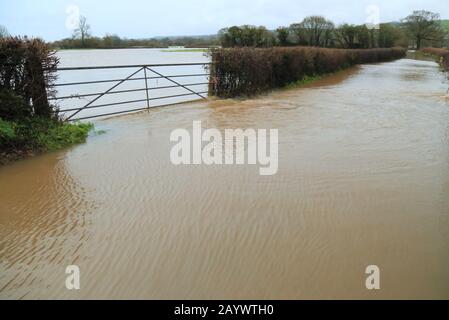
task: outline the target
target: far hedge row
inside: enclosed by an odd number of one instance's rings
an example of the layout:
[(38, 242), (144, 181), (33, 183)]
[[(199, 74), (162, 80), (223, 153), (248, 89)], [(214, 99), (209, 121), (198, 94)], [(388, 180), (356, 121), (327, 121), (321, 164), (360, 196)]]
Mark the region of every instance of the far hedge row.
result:
[(215, 49), (211, 51), (212, 60), (211, 71), (211, 78), (209, 86), (209, 95), (225, 98), (257, 94), (264, 91), (285, 86), (311, 76), (316, 76), (337, 71), (358, 64), (366, 63), (385, 62), (405, 57), (406, 50), (402, 48), (354, 49), (332, 49), (312, 47), (291, 47), (281, 48), (245, 48)]

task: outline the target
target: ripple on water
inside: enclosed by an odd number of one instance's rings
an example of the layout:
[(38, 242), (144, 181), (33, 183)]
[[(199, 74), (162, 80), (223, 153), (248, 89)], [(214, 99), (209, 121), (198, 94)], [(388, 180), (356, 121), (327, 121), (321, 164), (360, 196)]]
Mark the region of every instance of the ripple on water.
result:
[[(444, 97), (447, 87), (441, 81), (437, 64), (403, 59), (392, 63), (366, 65), (301, 88), (277, 91), (252, 99), (228, 99), (163, 108), (97, 122), (98, 129), (107, 129), (107, 134), (90, 137), (88, 142), (68, 150), (20, 162), (0, 169), (0, 296), (7, 298), (196, 298), (244, 298), (370, 298), (361, 281), (366, 265), (378, 264), (389, 287), (378, 294), (384, 298), (448, 298), (449, 294), (448, 254), (444, 218), (449, 208), (445, 191), (449, 183), (447, 136), (449, 113)], [(206, 128), (279, 128), (279, 171), (274, 177), (259, 177), (257, 166), (173, 166), (169, 160), (169, 133), (176, 128), (191, 128), (193, 120), (201, 120)], [(83, 290), (73, 293), (64, 289), (65, 266), (73, 263), (81, 266)]]

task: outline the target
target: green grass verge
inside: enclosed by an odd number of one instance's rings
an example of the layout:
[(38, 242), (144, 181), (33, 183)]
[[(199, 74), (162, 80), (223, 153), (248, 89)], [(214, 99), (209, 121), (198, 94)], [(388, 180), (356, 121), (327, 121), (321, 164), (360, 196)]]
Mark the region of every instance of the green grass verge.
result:
[(90, 130), (93, 128), (93, 124), (89, 123), (64, 123), (50, 126), (47, 130), (39, 133), (38, 138), (38, 144), (46, 151), (51, 151), (59, 149), (75, 144), (85, 142)]
[(84, 142), (88, 136), (89, 131), (93, 129), (93, 124), (89, 123), (69, 123), (40, 118), (26, 118), (19, 121), (5, 121), (0, 118), (0, 163), (5, 163), (18, 158), (38, 153), (57, 150), (75, 144)]
[(312, 83), (323, 78), (323, 77), (331, 75), (332, 74), (326, 74), (324, 75), (319, 75), (307, 76), (307, 75), (301, 80), (291, 83), (284, 87), (286, 89), (290, 89), (295, 88)]
[(410, 59), (428, 61), (437, 61), (438, 59), (438, 57), (434, 55), (420, 51), (416, 51), (412, 52), (408, 51), (407, 54), (406, 58)]

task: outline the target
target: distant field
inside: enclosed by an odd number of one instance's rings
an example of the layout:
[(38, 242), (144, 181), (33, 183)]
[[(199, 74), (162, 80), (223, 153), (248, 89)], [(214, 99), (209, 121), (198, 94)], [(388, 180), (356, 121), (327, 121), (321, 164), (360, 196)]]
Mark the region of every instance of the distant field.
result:
[(163, 52), (206, 52), (210, 49), (205, 48), (201, 48), (199, 49), (170, 49), (160, 50)]
[(442, 27), (448, 32), (449, 32), (449, 20), (441, 20), (440, 22)]

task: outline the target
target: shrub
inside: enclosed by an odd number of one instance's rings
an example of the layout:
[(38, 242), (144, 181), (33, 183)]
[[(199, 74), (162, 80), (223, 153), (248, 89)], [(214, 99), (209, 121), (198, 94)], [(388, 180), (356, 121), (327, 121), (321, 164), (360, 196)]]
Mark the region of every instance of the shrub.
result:
[[(23, 116), (32, 115), (50, 118), (55, 116), (56, 112), (55, 108), (49, 104), (48, 96), (54, 94), (49, 88), (56, 78), (56, 71), (58, 60), (53, 52), (46, 43), (39, 39), (27, 39), (9, 37), (0, 39), (0, 87), (2, 103), (0, 103), (0, 117), (7, 119), (17, 119)], [(14, 111), (14, 103), (19, 110)], [(3, 103), (6, 98), (7, 104)], [(19, 103), (18, 98), (22, 99)]]
[(63, 123), (55, 122), (45, 131), (41, 132), (38, 136), (37, 140), (39, 145), (45, 150), (55, 150), (60, 149), (73, 144), (80, 143), (85, 141), (87, 137), (89, 132), (93, 127), (93, 125), (89, 123)]
[(63, 122), (58, 118), (56, 107), (50, 105), (48, 97), (54, 94), (50, 88), (56, 77), (56, 69), (58, 61), (54, 54), (44, 42), (38, 39), (0, 38), (0, 163), (8, 162), (6, 160), (18, 158), (25, 154), (58, 149), (76, 143), (85, 141), (92, 124), (71, 124)]
[(17, 95), (12, 91), (4, 89), (0, 89), (0, 115), (3, 119), (8, 120), (20, 119), (31, 116), (31, 111), (24, 101), (21, 97)]
[(16, 136), (14, 123), (9, 122), (5, 121), (0, 118), (0, 146), (9, 144), (9, 142), (13, 140)]
[(8, 121), (0, 119), (0, 150), (8, 152), (14, 152), (20, 150), (45, 151), (49, 151), (59, 149), (68, 146), (72, 144), (84, 142), (87, 137), (89, 132), (94, 126), (89, 123), (66, 123), (55, 120), (51, 120), (41, 117), (35, 117), (33, 118), (25, 118), (18, 122)]
[(277, 47), (264, 49), (258, 48), (239, 48), (213, 49), (210, 53), (212, 57), (211, 78), (209, 85), (209, 94), (225, 98), (246, 95), (253, 95), (274, 88), (282, 87), (294, 82), (301, 81), (306, 77), (312, 77), (337, 71), (357, 64), (389, 61), (405, 57), (405, 49), (400, 48), (382, 49), (332, 49), (312, 47)]

